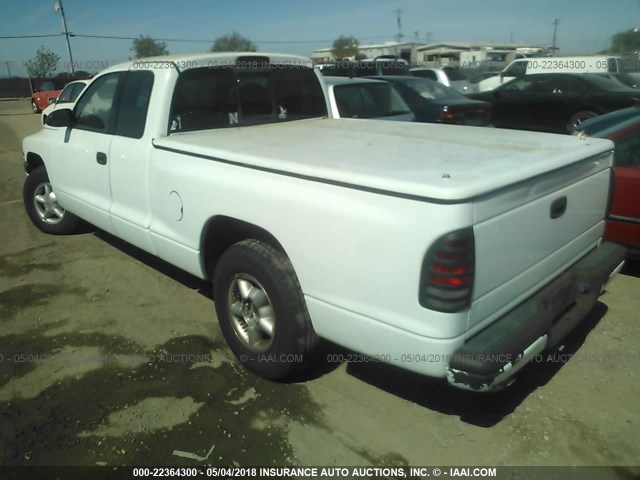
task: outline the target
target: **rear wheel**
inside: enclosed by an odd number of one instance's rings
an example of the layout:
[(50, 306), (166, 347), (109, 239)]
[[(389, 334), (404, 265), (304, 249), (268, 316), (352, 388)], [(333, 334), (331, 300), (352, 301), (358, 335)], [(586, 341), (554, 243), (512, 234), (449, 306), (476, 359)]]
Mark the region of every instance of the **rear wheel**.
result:
[(245, 240), (231, 246), (218, 261), (214, 278), (214, 298), (217, 315), (224, 336), (231, 349), (242, 364), (255, 373), (265, 378), (276, 380), (284, 379), (301, 370), (312, 362), (318, 339), (313, 329), (300, 286), (290, 261), (284, 253), (264, 243), (254, 240)]
[(49, 181), (45, 166), (41, 166), (34, 169), (27, 177), (24, 184), (23, 193), (23, 199), (26, 210), (31, 220), (37, 228), (46, 233), (61, 235), (73, 233), (76, 229), (80, 219), (59, 205), (56, 195), (52, 186)]
[(597, 112), (589, 111), (580, 111), (574, 114), (571, 118), (567, 127), (568, 133), (573, 134), (581, 124), (585, 121), (598, 116)]

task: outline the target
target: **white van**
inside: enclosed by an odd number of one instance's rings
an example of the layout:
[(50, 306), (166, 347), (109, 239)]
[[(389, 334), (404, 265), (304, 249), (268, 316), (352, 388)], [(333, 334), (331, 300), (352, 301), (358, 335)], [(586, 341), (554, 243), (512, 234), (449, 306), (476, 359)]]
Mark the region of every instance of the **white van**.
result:
[(623, 71), (623, 63), (621, 57), (606, 56), (582, 56), (578, 57), (549, 57), (517, 59), (504, 68), (500, 74), (481, 81), (478, 85), (478, 92), (492, 90), (500, 85), (520, 76), (528, 74), (549, 73), (614, 73)]

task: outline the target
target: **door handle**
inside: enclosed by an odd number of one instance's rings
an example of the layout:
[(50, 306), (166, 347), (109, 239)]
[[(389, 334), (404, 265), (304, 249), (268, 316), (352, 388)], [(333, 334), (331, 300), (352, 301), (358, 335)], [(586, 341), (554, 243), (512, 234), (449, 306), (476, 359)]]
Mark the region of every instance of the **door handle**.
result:
[(567, 197), (563, 196), (553, 201), (550, 208), (550, 218), (553, 219), (557, 218), (561, 216), (565, 213), (567, 205)]
[(106, 165), (107, 162), (107, 158), (106, 154), (102, 152), (98, 152), (96, 156), (97, 163), (101, 165)]

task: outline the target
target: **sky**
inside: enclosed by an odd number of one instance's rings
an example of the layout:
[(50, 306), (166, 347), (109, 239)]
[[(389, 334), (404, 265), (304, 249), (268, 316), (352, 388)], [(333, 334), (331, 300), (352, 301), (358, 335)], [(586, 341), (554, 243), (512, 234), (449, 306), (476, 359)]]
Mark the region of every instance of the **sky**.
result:
[[(115, 0), (95, 2), (90, 0), (62, 0), (69, 31), (75, 34), (134, 37), (145, 35), (160, 39), (206, 40), (197, 42), (165, 41), (170, 54), (207, 51), (218, 36), (237, 31), (257, 44), (259, 51), (291, 53), (310, 56), (315, 49), (329, 47), (339, 35), (353, 35), (363, 45), (395, 40), (398, 32), (395, 10), (401, 9), (403, 39), (421, 41), (494, 41), (545, 46), (551, 44), (554, 20), (559, 19), (557, 34), (558, 55), (594, 53), (609, 47), (612, 34), (640, 26), (640, 0), (446, 0), (231, 0)], [(60, 34), (63, 30), (60, 14), (53, 10), (54, 0), (0, 0), (0, 37), (34, 35)], [(0, 38), (0, 76), (25, 75), (24, 62), (33, 57), (41, 44), (60, 55), (59, 72), (68, 70), (69, 60), (63, 36), (44, 38), (11, 39)], [(95, 72), (130, 58), (132, 40), (102, 39), (74, 37), (70, 39), (75, 69)]]

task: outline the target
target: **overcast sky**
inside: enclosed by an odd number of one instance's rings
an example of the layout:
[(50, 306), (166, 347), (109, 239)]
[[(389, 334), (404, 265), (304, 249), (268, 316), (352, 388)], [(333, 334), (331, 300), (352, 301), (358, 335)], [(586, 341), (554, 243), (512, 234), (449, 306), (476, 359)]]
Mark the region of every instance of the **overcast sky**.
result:
[[(207, 51), (217, 37), (235, 30), (255, 42), (261, 51), (276, 51), (310, 56), (314, 49), (331, 46), (333, 40), (342, 34), (356, 36), (362, 45), (395, 40), (397, 34), (396, 9), (401, 8), (403, 40), (436, 41), (493, 41), (540, 45), (549, 45), (552, 39), (554, 18), (560, 20), (557, 37), (560, 54), (591, 53), (609, 47), (611, 35), (640, 25), (640, 0), (446, 0), (268, 0), (115, 0), (96, 2), (85, 0), (63, 0), (69, 31), (76, 34), (135, 37), (141, 34), (159, 38), (206, 40), (198, 43), (166, 41), (170, 53)], [(61, 18), (53, 8), (54, 0), (0, 0), (0, 37), (31, 35), (58, 34), (62, 31)], [(93, 71), (129, 59), (131, 40), (76, 38), (71, 39), (72, 52), (77, 69)], [(68, 57), (63, 37), (21, 39), (0, 39), (0, 77), (8, 76), (6, 61), (13, 67), (11, 74), (24, 74), (23, 62), (32, 57), (40, 45), (45, 45), (61, 57), (58, 71), (67, 71)]]

